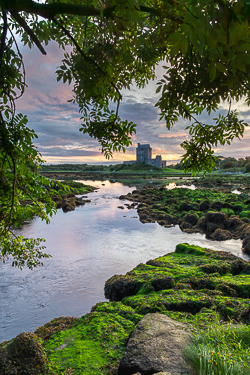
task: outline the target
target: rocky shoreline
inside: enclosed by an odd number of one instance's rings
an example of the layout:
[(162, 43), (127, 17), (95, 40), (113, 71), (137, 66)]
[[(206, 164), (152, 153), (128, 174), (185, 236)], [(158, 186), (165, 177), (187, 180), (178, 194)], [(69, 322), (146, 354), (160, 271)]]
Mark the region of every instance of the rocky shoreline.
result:
[[(184, 324), (185, 331), (189, 331), (193, 324), (197, 322), (203, 326), (208, 326), (219, 320), (221, 324), (230, 321), (236, 324), (250, 324), (250, 263), (227, 252), (215, 251), (186, 244), (178, 244), (174, 253), (170, 253), (139, 265), (125, 275), (115, 275), (108, 280), (105, 285), (105, 296), (111, 301), (96, 304), (89, 313), (78, 319), (74, 318), (58, 318), (37, 329), (34, 334), (28, 333), (21, 334), (11, 341), (0, 344), (0, 368), (3, 375), (21, 374), (23, 370), (29, 368), (28, 373), (36, 375), (53, 374), (124, 374), (131, 375), (137, 372), (143, 375), (164, 371), (169, 375), (178, 373), (187, 375), (192, 373), (182, 367), (166, 365), (169, 357), (167, 352), (164, 360), (158, 361), (157, 365), (150, 361), (140, 360), (135, 366), (136, 354), (132, 355), (131, 345), (127, 345), (128, 340), (138, 323), (149, 314), (160, 314), (169, 318), (168, 329), (174, 329), (173, 324), (178, 326), (177, 322)], [(184, 344), (178, 351), (180, 358)], [(20, 358), (17, 364), (16, 357)], [(155, 320), (162, 319), (158, 316)]]
[[(33, 333), (21, 333), (15, 338), (0, 344), (0, 375), (20, 375), (24, 373), (31, 375), (93, 375), (97, 374), (124, 375), (152, 375), (156, 374), (173, 375), (191, 375), (193, 370), (183, 357), (183, 349), (191, 342), (193, 326), (210, 327), (216, 322), (223, 326), (229, 322), (236, 327), (250, 324), (250, 263), (227, 252), (215, 251), (186, 244), (179, 244), (174, 252), (154, 259), (148, 260), (146, 264), (140, 264), (125, 275), (115, 275), (105, 282), (104, 293), (109, 302), (97, 303), (89, 313), (80, 318), (68, 317), (57, 318), (39, 328)], [(178, 224), (183, 231), (190, 233), (198, 232), (206, 233), (207, 237), (218, 240), (233, 238), (242, 238), (244, 252), (249, 253), (249, 234), (250, 224), (249, 217), (250, 201), (248, 196), (215, 191), (182, 189), (168, 190), (164, 187), (156, 188), (146, 187), (120, 197), (120, 201), (127, 199), (131, 201), (126, 208), (136, 208), (142, 223), (156, 222), (166, 227)], [(68, 193), (65, 197), (58, 196), (57, 207), (73, 209), (80, 203), (74, 193)], [(250, 373), (250, 364), (247, 356), (250, 348), (241, 341), (244, 363)]]
[(239, 239), (243, 240), (242, 247), (245, 253), (250, 254), (250, 197), (246, 194), (242, 194), (238, 195), (227, 192), (223, 192), (216, 190), (211, 191), (203, 189), (192, 190), (184, 188), (169, 190), (164, 187), (157, 188), (146, 187), (140, 190), (135, 190), (131, 193), (120, 196), (120, 200), (129, 200), (133, 202), (128, 208), (136, 208), (141, 222), (145, 224), (155, 222), (164, 227), (168, 227), (179, 224), (181, 230), (188, 233), (205, 233), (207, 238), (219, 241), (234, 239)]

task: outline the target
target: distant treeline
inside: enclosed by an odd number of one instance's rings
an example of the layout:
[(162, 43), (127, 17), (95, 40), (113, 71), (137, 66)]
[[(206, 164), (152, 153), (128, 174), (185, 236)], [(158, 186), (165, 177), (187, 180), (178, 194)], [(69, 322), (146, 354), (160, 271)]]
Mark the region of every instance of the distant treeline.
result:
[(44, 172), (85, 172), (104, 171), (109, 172), (116, 171), (114, 172), (123, 171), (139, 171), (143, 170), (147, 171), (152, 170), (162, 170), (159, 168), (144, 163), (140, 164), (119, 164), (106, 166), (102, 165), (75, 164), (43, 164), (40, 169)]
[[(243, 173), (249, 173), (250, 171), (250, 156), (244, 157), (246, 158), (241, 158), (237, 159), (233, 157), (230, 157), (218, 156), (216, 162), (216, 168), (213, 168), (214, 171), (231, 171), (240, 171)], [(175, 169), (180, 169), (182, 168), (180, 163), (178, 163), (174, 165), (169, 165), (168, 167)]]
[(232, 157), (225, 158), (222, 156), (218, 156), (217, 159), (216, 164), (218, 169), (220, 169), (224, 170), (237, 168), (242, 170), (242, 172), (250, 172), (250, 156), (244, 157), (246, 158), (241, 158), (237, 159)]

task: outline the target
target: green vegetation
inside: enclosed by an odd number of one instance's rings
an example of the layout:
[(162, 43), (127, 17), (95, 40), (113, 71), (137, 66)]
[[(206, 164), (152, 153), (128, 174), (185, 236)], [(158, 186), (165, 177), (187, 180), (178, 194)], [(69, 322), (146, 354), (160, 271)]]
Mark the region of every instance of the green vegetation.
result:
[[(112, 301), (98, 303), (93, 307), (91, 312), (79, 319), (73, 318), (57, 318), (34, 332), (43, 340), (43, 346), (46, 353), (47, 373), (53, 375), (80, 374), (94, 375), (98, 373), (105, 374), (115, 374), (121, 358), (125, 350), (127, 341), (136, 325), (144, 315), (150, 312), (157, 312), (168, 316), (174, 319), (188, 324), (193, 336), (192, 346), (186, 350), (185, 355), (194, 367), (197, 375), (220, 375), (224, 374), (243, 375), (250, 371), (250, 351), (249, 347), (250, 337), (249, 321), (250, 313), (250, 267), (249, 263), (229, 253), (223, 252), (218, 252), (192, 245), (184, 244), (178, 244), (174, 253), (170, 253), (139, 265), (125, 275), (115, 275), (108, 280), (105, 285), (105, 295)], [(0, 351), (8, 349), (9, 342), (0, 343)], [(9, 370), (4, 368), (3, 375), (10, 375)], [(208, 372), (204, 372), (204, 368), (208, 368)], [(41, 372), (36, 375), (45, 374)]]
[(250, 351), (249, 347), (250, 341), (250, 326), (242, 324), (238, 325), (232, 323), (222, 324), (216, 320), (213, 324), (203, 328), (199, 327), (195, 327), (195, 331), (191, 345), (184, 350), (184, 357), (193, 367), (196, 375), (249, 375), (249, 365)]
[(181, 219), (188, 213), (192, 213), (198, 216), (199, 218), (209, 211), (220, 211), (225, 212), (230, 216), (235, 214), (240, 215), (241, 218), (248, 217), (248, 213), (250, 206), (250, 199), (248, 195), (244, 194), (225, 193), (222, 191), (217, 190), (201, 189), (192, 190), (187, 188), (167, 189), (163, 187), (146, 187), (143, 189), (136, 191), (131, 195), (126, 196), (127, 199), (134, 200), (142, 203), (138, 209), (138, 213), (146, 215), (153, 218), (155, 214), (160, 214), (164, 215), (168, 214), (177, 219)]
[(105, 173), (112, 172), (110, 173), (117, 172), (152, 172), (150, 171), (157, 172), (162, 172), (162, 169), (157, 167), (148, 165), (148, 164), (143, 163), (141, 164), (118, 164), (106, 166), (102, 165), (98, 165), (76, 164), (64, 164), (54, 165), (50, 164), (48, 165), (44, 164), (40, 167), (42, 172), (107, 172)]
[(90, 192), (93, 192), (95, 188), (92, 186), (83, 184), (83, 183), (70, 180), (62, 182), (56, 181), (49, 181), (49, 185), (48, 189), (49, 189), (51, 193), (59, 194), (61, 197), (70, 193), (79, 194), (86, 194)]

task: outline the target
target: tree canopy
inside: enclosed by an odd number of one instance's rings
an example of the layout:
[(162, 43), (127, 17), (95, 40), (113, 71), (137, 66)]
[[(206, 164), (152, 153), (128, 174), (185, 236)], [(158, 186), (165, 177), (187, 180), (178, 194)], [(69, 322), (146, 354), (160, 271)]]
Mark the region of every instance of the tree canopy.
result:
[[(219, 144), (229, 143), (236, 137), (242, 137), (246, 123), (238, 118), (237, 112), (231, 110), (231, 102), (245, 98), (248, 106), (250, 102), (249, 90), (250, 66), (250, 39), (249, 34), (250, 2), (246, 0), (219, 0), (215, 1), (201, 0), (69, 0), (0, 0), (0, 173), (0, 230), (2, 258), (14, 254), (16, 265), (33, 267), (38, 264), (41, 257), (45, 256), (38, 245), (39, 240), (26, 240), (15, 235), (13, 224), (19, 225), (26, 219), (38, 214), (47, 221), (55, 210), (49, 194), (44, 188), (47, 182), (37, 173), (42, 158), (33, 146), (32, 139), (37, 135), (28, 128), (25, 115), (15, 113), (15, 102), (25, 92), (25, 64), (20, 49), (20, 45), (36, 46), (42, 54), (46, 54), (46, 45), (52, 40), (64, 49), (68, 47), (57, 73), (57, 79), (67, 83), (73, 82), (72, 101), (78, 104), (82, 123), (80, 130), (97, 139), (107, 157), (131, 144), (131, 135), (135, 132), (136, 124), (119, 119), (119, 106), (122, 99), (121, 90), (135, 84), (140, 88), (145, 86), (150, 79), (155, 78), (155, 65), (161, 61), (165, 61), (165, 74), (158, 84), (157, 90), (161, 95), (156, 105), (160, 110), (160, 118), (165, 120), (168, 130), (182, 117), (193, 122), (188, 127), (190, 138), (181, 144), (185, 152), (182, 163), (185, 169), (195, 173), (200, 170), (209, 171), (215, 165), (214, 148)], [(228, 101), (228, 114), (216, 116), (214, 124), (203, 124), (196, 118), (203, 110), (210, 114), (217, 111), (220, 103)], [(115, 110), (110, 109), (111, 102), (117, 106)], [(31, 204), (22, 204), (27, 198)]]

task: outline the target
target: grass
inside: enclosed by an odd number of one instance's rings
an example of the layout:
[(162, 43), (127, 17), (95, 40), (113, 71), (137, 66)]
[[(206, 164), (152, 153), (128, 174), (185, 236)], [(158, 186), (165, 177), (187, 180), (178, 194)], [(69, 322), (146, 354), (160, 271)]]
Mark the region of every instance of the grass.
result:
[(195, 375), (249, 375), (250, 371), (250, 364), (249, 360), (250, 356), (250, 327), (246, 325), (236, 325), (231, 323), (221, 324), (221, 321), (217, 321), (205, 328), (196, 327), (196, 331), (193, 335), (192, 343), (184, 350), (183, 355), (186, 361), (193, 367)]

